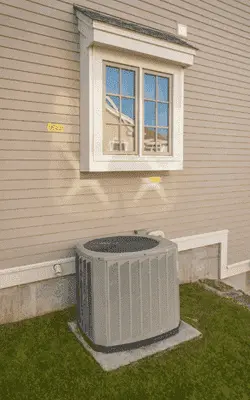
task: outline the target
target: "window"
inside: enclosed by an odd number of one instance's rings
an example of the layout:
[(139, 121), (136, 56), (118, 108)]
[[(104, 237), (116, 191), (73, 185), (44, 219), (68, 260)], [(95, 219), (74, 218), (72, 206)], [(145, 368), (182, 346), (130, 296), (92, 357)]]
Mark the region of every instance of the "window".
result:
[(145, 153), (149, 152), (149, 153), (153, 152), (156, 154), (160, 154), (164, 153), (169, 154), (171, 150), (170, 146), (171, 132), (170, 128), (171, 112), (171, 94), (170, 90), (171, 84), (171, 76), (155, 74), (146, 71), (144, 75), (144, 151)]
[(75, 6), (80, 34), (80, 171), (145, 171), (178, 170), (183, 169), (183, 111), (184, 89), (184, 69), (194, 63), (195, 48), (179, 38), (163, 32), (139, 26), (129, 21), (119, 19)]
[[(155, 155), (170, 154), (170, 139), (171, 134), (170, 127), (171, 103), (171, 75), (156, 74), (152, 72), (140, 71), (143, 75), (143, 109), (139, 109), (140, 100), (139, 95), (142, 91), (137, 89), (137, 77), (138, 73), (137, 69), (127, 66), (123, 66), (106, 62), (104, 65), (104, 99), (103, 136), (103, 150), (104, 154), (138, 154), (138, 139), (143, 141), (142, 147), (145, 154), (152, 154), (152, 151)], [(140, 120), (144, 121), (143, 128), (144, 137), (138, 136), (138, 126), (137, 121), (138, 115)]]
[(136, 154), (137, 148), (137, 120), (138, 98), (136, 84), (136, 70), (126, 66), (119, 66), (108, 63), (104, 63), (105, 86), (104, 91), (104, 100), (105, 104), (104, 108), (103, 129), (103, 148), (104, 154)]

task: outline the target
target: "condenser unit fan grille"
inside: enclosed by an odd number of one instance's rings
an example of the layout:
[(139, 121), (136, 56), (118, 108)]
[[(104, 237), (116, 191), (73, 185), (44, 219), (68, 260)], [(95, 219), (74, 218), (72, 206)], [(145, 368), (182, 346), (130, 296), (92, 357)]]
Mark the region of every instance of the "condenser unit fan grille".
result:
[(97, 239), (88, 242), (83, 246), (88, 250), (96, 252), (113, 253), (119, 253), (136, 252), (151, 249), (155, 247), (160, 243), (158, 241), (151, 238), (136, 236), (118, 236), (116, 237), (109, 237)]

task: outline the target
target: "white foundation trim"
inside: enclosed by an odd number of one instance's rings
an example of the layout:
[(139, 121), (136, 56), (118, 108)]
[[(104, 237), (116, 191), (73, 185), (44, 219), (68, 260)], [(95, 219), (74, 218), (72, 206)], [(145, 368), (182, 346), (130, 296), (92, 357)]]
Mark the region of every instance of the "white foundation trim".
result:
[[(75, 257), (67, 258), (40, 263), (10, 268), (8, 269), (0, 270), (0, 289), (26, 284), (33, 282), (55, 278), (59, 276), (63, 276), (70, 275), (75, 273)], [(220, 278), (223, 279), (245, 272), (250, 271), (250, 260), (247, 260), (227, 266), (228, 230), (221, 230), (223, 231), (218, 231), (184, 237), (170, 239), (177, 244), (179, 252), (205, 246), (216, 244), (220, 244)], [(62, 270), (61, 274), (57, 274), (54, 268), (54, 265), (60, 265)]]
[[(10, 268), (8, 269), (0, 270), (0, 289), (11, 287), (13, 286), (27, 284), (33, 282), (55, 278), (59, 276), (64, 276), (76, 273), (75, 272), (75, 257), (70, 257), (72, 258), (67, 258), (40, 263)], [(58, 264), (61, 265), (62, 272), (58, 275), (53, 267)]]
[(231, 277), (242, 273), (249, 272), (250, 270), (250, 259), (235, 263), (228, 266), (228, 273), (227, 277)]
[(184, 237), (177, 238), (171, 240), (178, 245), (178, 250), (179, 252), (196, 248), (201, 247), (207, 246), (215, 244), (220, 244), (220, 260), (219, 277), (222, 279), (228, 276), (227, 255), (228, 239), (228, 230), (221, 230), (223, 231), (218, 231)]

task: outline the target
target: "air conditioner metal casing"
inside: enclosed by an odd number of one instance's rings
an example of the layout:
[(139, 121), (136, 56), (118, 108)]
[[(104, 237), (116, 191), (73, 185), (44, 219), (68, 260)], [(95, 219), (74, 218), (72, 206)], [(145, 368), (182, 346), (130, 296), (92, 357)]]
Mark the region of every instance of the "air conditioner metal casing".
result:
[(178, 332), (180, 321), (179, 286), (177, 274), (177, 245), (164, 238), (153, 237), (159, 244), (155, 247), (147, 250), (125, 253), (102, 253), (85, 249), (85, 245), (88, 241), (76, 245), (76, 275), (77, 297), (77, 318), (78, 326), (89, 339), (92, 346), (98, 351), (109, 352), (143, 345)]

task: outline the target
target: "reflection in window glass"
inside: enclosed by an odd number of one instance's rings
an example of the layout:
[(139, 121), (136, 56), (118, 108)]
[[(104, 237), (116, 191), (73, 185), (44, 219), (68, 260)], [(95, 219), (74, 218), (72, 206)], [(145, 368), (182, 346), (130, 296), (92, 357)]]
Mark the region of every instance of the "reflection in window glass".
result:
[(145, 74), (144, 77), (144, 98), (146, 99), (150, 99), (155, 100), (156, 98), (156, 76), (149, 74)]
[(135, 86), (135, 81), (134, 83), (135, 76), (135, 72), (133, 71), (126, 70), (122, 69), (122, 78), (121, 76), (122, 84), (122, 93), (120, 93), (124, 96), (134, 96)]
[(169, 148), (169, 106), (169, 78), (161, 75), (157, 75), (146, 73), (144, 73), (144, 152), (168, 152)]
[[(129, 125), (121, 125), (120, 128), (120, 141), (122, 145), (124, 150), (123, 151), (132, 152), (136, 151), (135, 150), (135, 142), (133, 139), (135, 135), (135, 129), (133, 126)], [(122, 151), (122, 148), (120, 150)]]
[(112, 151), (115, 146), (116, 141), (119, 136), (119, 125), (111, 124), (107, 124), (106, 122), (105, 127), (105, 134), (103, 138), (103, 144), (104, 150), (105, 152), (109, 152)]
[(156, 145), (155, 147), (156, 139), (156, 128), (149, 127), (145, 127), (144, 130), (144, 145), (145, 151), (154, 152), (156, 151)]
[(104, 148), (104, 153), (118, 153), (135, 152), (135, 141), (136, 105), (135, 98), (136, 94), (135, 79), (135, 71), (128, 68), (119, 68), (115, 66), (106, 65), (106, 86), (105, 101), (104, 124), (103, 132)]
[(106, 67), (106, 93), (113, 94), (119, 94), (120, 78), (119, 70), (118, 68), (110, 67)]
[(158, 115), (157, 118), (157, 125), (160, 126), (168, 126), (168, 104), (164, 103), (158, 103), (157, 106)]
[(157, 133), (157, 143), (159, 144), (159, 148), (161, 152), (163, 152), (167, 151), (168, 147), (168, 129), (158, 128)]
[(117, 96), (110, 96), (112, 95), (108, 96), (107, 102), (109, 105), (111, 107), (116, 110), (120, 110), (120, 98)]
[(157, 80), (158, 82), (158, 94), (157, 99), (160, 101), (164, 101), (168, 102), (169, 80), (169, 78), (159, 76)]
[(144, 101), (144, 125), (149, 126), (155, 126), (156, 124), (156, 116), (155, 109), (156, 103), (151, 101)]
[[(134, 106), (135, 102), (135, 100), (130, 98), (122, 98), (122, 114), (124, 115), (123, 120), (124, 123), (128, 123), (129, 119), (131, 120), (130, 122), (134, 124), (135, 114)], [(127, 117), (129, 118), (126, 118)]]
[(106, 104), (105, 123), (108, 124), (119, 124), (120, 122), (120, 98), (117, 96), (106, 96)]

